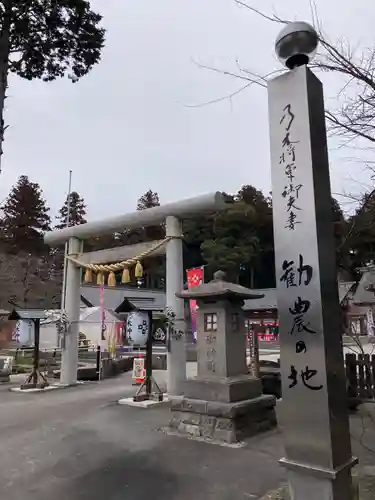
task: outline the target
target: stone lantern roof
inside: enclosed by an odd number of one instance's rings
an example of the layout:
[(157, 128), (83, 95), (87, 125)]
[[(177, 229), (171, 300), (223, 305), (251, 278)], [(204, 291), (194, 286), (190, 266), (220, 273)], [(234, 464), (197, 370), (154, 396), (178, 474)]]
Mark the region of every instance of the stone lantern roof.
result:
[(259, 299), (264, 297), (264, 294), (257, 294), (245, 287), (226, 281), (225, 280), (225, 273), (222, 271), (217, 271), (214, 275), (214, 279), (208, 283), (203, 283), (191, 289), (182, 291), (176, 294), (177, 297), (185, 299), (193, 299), (198, 300), (207, 298), (208, 299), (233, 299), (238, 300)]

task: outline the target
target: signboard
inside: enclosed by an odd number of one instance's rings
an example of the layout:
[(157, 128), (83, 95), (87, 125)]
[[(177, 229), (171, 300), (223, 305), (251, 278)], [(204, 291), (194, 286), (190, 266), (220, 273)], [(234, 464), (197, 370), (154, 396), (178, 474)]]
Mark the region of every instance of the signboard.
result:
[(132, 379), (136, 381), (143, 381), (146, 375), (145, 366), (145, 360), (142, 356), (142, 358), (134, 358), (133, 362), (133, 366)]
[(373, 337), (374, 335), (374, 321), (372, 309), (369, 307), (367, 311), (367, 333), (369, 337)]
[(255, 332), (257, 333), (258, 339), (264, 342), (270, 342), (278, 340), (279, 325), (278, 320), (274, 319), (257, 320), (251, 319), (247, 319), (245, 322), (245, 326), (246, 330), (249, 334)]
[(274, 334), (266, 333), (260, 333), (258, 336), (259, 340), (261, 340), (265, 342), (270, 342), (275, 341), (276, 337)]
[(250, 362), (250, 371), (253, 376), (259, 378), (259, 346), (258, 335), (254, 330), (250, 330), (248, 334), (248, 342)]

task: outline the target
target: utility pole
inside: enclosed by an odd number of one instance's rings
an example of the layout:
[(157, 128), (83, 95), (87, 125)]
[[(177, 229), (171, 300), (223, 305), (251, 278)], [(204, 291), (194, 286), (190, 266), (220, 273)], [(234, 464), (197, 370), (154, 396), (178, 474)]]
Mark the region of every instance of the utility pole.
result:
[[(65, 244), (64, 258), (63, 281), (62, 289), (61, 306), (62, 312), (65, 308), (66, 289), (67, 269), (68, 241)], [(68, 196), (67, 197), (67, 211), (66, 228), (70, 227), (69, 226), (70, 220), (71, 198), (71, 190), (72, 174), (72, 170), (69, 170)]]

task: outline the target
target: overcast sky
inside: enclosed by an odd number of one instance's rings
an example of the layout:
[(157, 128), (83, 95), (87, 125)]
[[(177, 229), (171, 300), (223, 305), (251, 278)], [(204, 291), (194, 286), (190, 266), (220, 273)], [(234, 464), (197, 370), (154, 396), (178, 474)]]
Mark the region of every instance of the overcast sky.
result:
[[(52, 83), (26, 82), (11, 77), (5, 122), (10, 125), (4, 146), (3, 171), (0, 177), (0, 198), (4, 198), (19, 175), (25, 174), (40, 184), (54, 213), (66, 197), (69, 169), (73, 169), (73, 186), (86, 200), (90, 219), (133, 211), (138, 197), (149, 188), (158, 192), (163, 203), (217, 190), (235, 192), (244, 184), (252, 184), (268, 193), (270, 189), (270, 170), (266, 90), (254, 86), (231, 101), (195, 108), (185, 107), (221, 97), (236, 90), (241, 84), (234, 79), (198, 68), (194, 61), (227, 69), (235, 69), (236, 58), (244, 66), (265, 74), (279, 67), (273, 51), (274, 40), (280, 28), (235, 5), (234, 0), (93, 0), (92, 5), (104, 15), (103, 23), (107, 30), (107, 42), (101, 63), (77, 85), (65, 80)], [(373, 43), (375, 13), (372, 0), (358, 0), (354, 5), (347, 0), (317, 0), (320, 16), (332, 40), (344, 36), (366, 47)], [(341, 149), (331, 140), (330, 145), (331, 179), (334, 192), (361, 189), (366, 176), (360, 165), (348, 158), (359, 153)], [(292, 19), (311, 20), (308, 0), (284, 0), (277, 11), (279, 15)], [(338, 83), (337, 78), (328, 77), (325, 82), (326, 104), (334, 102)], [(252, 4), (270, 12), (274, 3), (270, 0), (254, 0)]]

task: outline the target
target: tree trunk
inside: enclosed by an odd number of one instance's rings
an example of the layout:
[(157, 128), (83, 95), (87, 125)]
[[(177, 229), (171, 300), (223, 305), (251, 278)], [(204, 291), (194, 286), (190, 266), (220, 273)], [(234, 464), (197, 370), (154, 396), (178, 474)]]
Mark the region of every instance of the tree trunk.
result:
[(4, 6), (4, 13), (3, 28), (0, 37), (0, 174), (1, 170), (3, 149), (4, 135), (6, 128), (4, 122), (4, 108), (6, 96), (10, 48), (10, 34), (12, 18), (12, 10), (13, 0), (7, 0), (3, 2)]
[(250, 288), (253, 289), (254, 289), (255, 280), (255, 276), (254, 269), (251, 265), (250, 270)]

